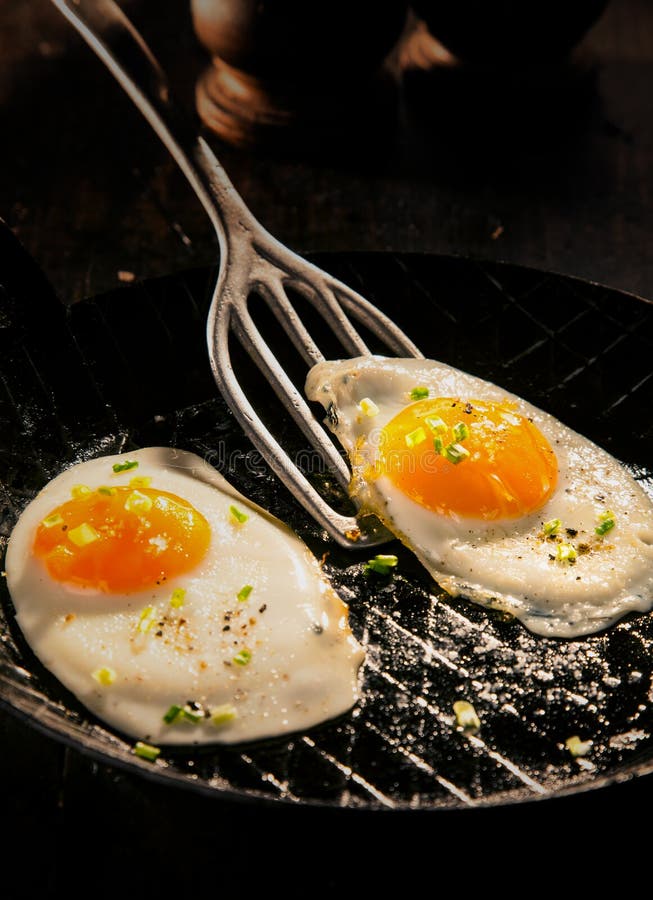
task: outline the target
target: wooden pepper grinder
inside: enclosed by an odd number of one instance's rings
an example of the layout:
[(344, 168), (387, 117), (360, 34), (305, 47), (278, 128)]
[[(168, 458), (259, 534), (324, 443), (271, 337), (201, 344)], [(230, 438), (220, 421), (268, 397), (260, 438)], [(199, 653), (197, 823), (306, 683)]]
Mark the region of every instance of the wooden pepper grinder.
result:
[(377, 0), (336, 0), (318, 5), (301, 0), (191, 0), (193, 23), (198, 38), (211, 55), (212, 63), (199, 79), (196, 90), (197, 109), (203, 122), (226, 141), (240, 145), (269, 144), (318, 145), (363, 127), (383, 104), (380, 73), (388, 56), (401, 35), (408, 14), (405, 0), (389, 0), (381, 5)]

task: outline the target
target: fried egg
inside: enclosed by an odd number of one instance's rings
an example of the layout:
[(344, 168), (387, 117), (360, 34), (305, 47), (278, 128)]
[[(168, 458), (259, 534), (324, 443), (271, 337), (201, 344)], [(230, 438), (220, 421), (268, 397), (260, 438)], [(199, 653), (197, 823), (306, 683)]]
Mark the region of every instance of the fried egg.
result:
[(548, 414), (495, 385), (432, 360), (368, 358), (321, 362), (309, 371), (306, 395), (327, 409), (327, 422), (348, 453), (352, 466), (351, 492), (364, 512), (373, 513), (412, 550), (445, 592), (514, 614), (532, 633), (560, 637), (581, 636), (604, 628), (630, 611), (648, 611), (653, 604), (653, 502), (624, 466), (605, 451)]
[(364, 655), (349, 626), (348, 611), (301, 540), (284, 525), (238, 493), (211, 466), (194, 454), (166, 448), (146, 448), (132, 453), (94, 459), (72, 466), (49, 483), (24, 510), (12, 533), (5, 560), (6, 576), (19, 627), (41, 662), (94, 714), (124, 734), (155, 744), (232, 743), (270, 737), (314, 726), (348, 711), (358, 699), (358, 671)]

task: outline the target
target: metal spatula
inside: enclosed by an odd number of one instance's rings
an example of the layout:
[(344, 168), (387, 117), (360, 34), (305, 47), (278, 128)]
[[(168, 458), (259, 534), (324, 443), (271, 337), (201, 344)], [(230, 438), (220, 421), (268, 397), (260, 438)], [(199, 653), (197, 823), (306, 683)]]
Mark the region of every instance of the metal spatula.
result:
[(113, 0), (52, 0), (113, 74), (172, 154), (205, 208), (216, 231), (219, 245), (219, 271), (207, 324), (208, 351), (217, 385), (249, 439), (262, 454), (272, 469), (320, 525), (342, 546), (359, 548), (383, 543), (393, 536), (372, 516), (360, 520), (337, 512), (313, 486), (261, 420), (234, 373), (229, 353), (229, 336), (232, 331), (273, 388), (290, 415), (346, 490), (351, 472), (324, 428), (318, 421), (261, 334), (247, 305), (254, 292), (266, 301), (308, 366), (325, 359), (288, 296), (288, 290), (317, 311), (340, 341), (344, 357), (367, 355), (371, 352), (353, 322), (363, 326), (378, 339), (390, 355), (422, 357), (416, 346), (392, 321), (361, 295), (287, 248), (260, 225), (241, 199), (209, 145), (174, 101), (165, 75), (138, 31)]

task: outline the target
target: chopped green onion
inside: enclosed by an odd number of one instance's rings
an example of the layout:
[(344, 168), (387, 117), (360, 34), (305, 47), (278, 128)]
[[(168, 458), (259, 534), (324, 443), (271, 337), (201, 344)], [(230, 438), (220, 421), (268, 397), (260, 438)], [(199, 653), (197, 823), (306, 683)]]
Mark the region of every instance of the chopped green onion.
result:
[(181, 588), (177, 588), (173, 590), (170, 601), (170, 605), (174, 608), (181, 608), (184, 603), (186, 593), (185, 589)]
[(405, 435), (405, 442), (408, 447), (411, 448), (420, 444), (426, 440), (426, 432), (421, 426)]
[(398, 559), (396, 555), (387, 555), (379, 554), (365, 563), (364, 568), (366, 572), (372, 571), (381, 575), (386, 575), (390, 574), (391, 570), (396, 567), (398, 563)]
[(114, 463), (112, 469), (113, 467), (113, 472), (117, 474), (123, 472), (131, 470), (137, 468), (139, 464), (138, 461), (127, 460), (123, 463)]
[(156, 612), (153, 606), (149, 606), (144, 608), (139, 617), (138, 630), (142, 633), (147, 633), (154, 624), (156, 617)]
[(441, 437), (439, 435), (434, 437), (433, 443), (435, 452), (439, 455), (442, 455), (444, 448), (444, 443)]
[(183, 708), (179, 705), (173, 704), (163, 716), (163, 720), (167, 725), (173, 724), (177, 721), (183, 712)]
[(161, 752), (160, 748), (139, 741), (135, 745), (133, 749), (134, 754), (139, 757), (150, 761), (154, 761), (157, 759)]
[(458, 422), (453, 428), (453, 434), (455, 442), (461, 442), (468, 438), (469, 434), (469, 429), (467, 425), (463, 422)]
[(189, 704), (182, 706), (173, 703), (163, 716), (163, 720), (166, 724), (171, 725), (183, 720), (196, 724), (204, 718), (204, 713), (202, 709), (195, 709)]
[(117, 676), (115, 670), (109, 667), (101, 667), (92, 673), (93, 679), (103, 686), (108, 686), (114, 683)]
[(253, 589), (253, 586), (248, 584), (242, 587), (236, 596), (237, 596), (238, 601), (242, 602), (246, 601), (249, 597)]
[(112, 496), (116, 494), (116, 488), (108, 486), (100, 486), (97, 490), (99, 494), (106, 496)]
[(470, 452), (459, 443), (451, 443), (446, 446), (442, 452), (443, 456), (450, 462), (455, 465), (458, 464), (470, 456)]
[(602, 536), (612, 529), (616, 523), (616, 518), (613, 512), (608, 510), (599, 515), (599, 524), (595, 529), (595, 533), (600, 536)]
[(607, 518), (602, 522), (597, 527), (596, 525), (595, 532), (597, 535), (602, 536), (612, 529), (615, 525), (615, 520)]
[(229, 512), (233, 520), (238, 524), (242, 524), (248, 520), (249, 516), (238, 509), (234, 504), (229, 507)]
[(594, 741), (590, 740), (582, 741), (579, 736), (575, 735), (566, 739), (565, 744), (566, 747), (573, 757), (582, 757), (587, 755), (590, 751)]
[(49, 529), (63, 523), (63, 517), (57, 513), (53, 513), (45, 518), (41, 521), (41, 525), (47, 529)]
[(75, 528), (68, 530), (67, 535), (68, 539), (76, 546), (81, 548), (98, 540), (100, 535), (93, 526), (85, 522)]
[(148, 488), (151, 484), (152, 480), (151, 476), (135, 476), (130, 479), (129, 483), (129, 487), (136, 489), (141, 488)]
[(443, 419), (439, 417), (427, 417), (424, 421), (428, 427), (431, 431), (437, 434), (443, 433), (447, 431), (447, 426)]
[(153, 503), (152, 499), (148, 496), (136, 490), (131, 491), (124, 504), (124, 509), (129, 512), (132, 512), (136, 514), (143, 514), (148, 512), (152, 509)]
[(557, 547), (556, 557), (559, 562), (574, 564), (577, 557), (577, 552), (573, 546), (573, 545), (566, 543), (559, 543)]
[(548, 536), (556, 534), (561, 526), (561, 521), (558, 517), (553, 519), (543, 524), (543, 535)]
[(71, 496), (75, 499), (81, 499), (91, 494), (91, 489), (87, 485), (81, 484), (77, 484), (72, 487), (71, 492)]
[(480, 720), (473, 705), (469, 701), (460, 700), (453, 703), (453, 709), (458, 727), (466, 731), (475, 731), (479, 729), (481, 725)]
[(233, 662), (241, 666), (245, 666), (251, 661), (252, 655), (251, 650), (243, 649), (233, 657)]
[(226, 703), (214, 708), (211, 712), (211, 721), (214, 726), (220, 727), (236, 719), (238, 715), (234, 705)]
[(364, 398), (360, 401), (359, 406), (360, 410), (368, 417), (374, 417), (378, 415), (380, 410), (376, 403), (369, 398)]
[(198, 723), (200, 721), (204, 718), (204, 714), (202, 710), (197, 710), (186, 704), (182, 709), (181, 713), (184, 719), (194, 724)]
[(411, 390), (410, 395), (410, 400), (415, 401), (427, 398), (429, 395), (429, 389), (423, 386), (419, 386)]

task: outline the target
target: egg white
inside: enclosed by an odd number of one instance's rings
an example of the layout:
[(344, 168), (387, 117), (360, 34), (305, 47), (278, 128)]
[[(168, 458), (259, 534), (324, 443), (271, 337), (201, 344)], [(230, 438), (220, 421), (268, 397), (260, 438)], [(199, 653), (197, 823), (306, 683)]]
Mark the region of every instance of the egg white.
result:
[[(512, 614), (534, 633), (568, 638), (601, 630), (631, 610), (648, 611), (653, 605), (653, 502), (627, 470), (608, 453), (546, 413), (501, 388), (459, 370), (430, 360), (367, 358), (321, 362), (310, 371), (305, 385), (308, 398), (322, 404), (328, 413), (327, 423), (349, 454), (353, 465), (351, 489), (363, 510), (375, 513), (417, 556), (445, 591)], [(520, 415), (530, 417), (555, 450), (559, 469), (558, 483), (551, 497), (539, 511), (523, 518), (492, 522), (436, 514), (414, 502), (383, 476), (370, 480), (366, 474), (377, 459), (380, 430), (410, 402), (410, 391), (419, 385), (429, 388), (430, 396), (514, 402)], [(557, 539), (543, 537), (542, 524), (560, 518), (563, 538), (581, 551), (572, 565), (556, 559)], [(601, 513), (612, 512), (617, 525), (600, 540), (594, 532)], [(358, 404), (369, 397), (379, 409), (377, 415), (366, 415)]]
[[(310, 727), (348, 711), (358, 700), (358, 672), (364, 653), (349, 629), (348, 611), (301, 540), (283, 524), (239, 494), (214, 469), (195, 454), (167, 448), (148, 448), (125, 454), (94, 459), (69, 468), (47, 485), (23, 512), (11, 535), (5, 561), (7, 581), (21, 631), (42, 663), (94, 714), (126, 735), (155, 744), (232, 743), (270, 737)], [(207, 554), (195, 570), (150, 590), (118, 595), (77, 588), (54, 581), (32, 550), (37, 526), (53, 509), (70, 498), (72, 485), (127, 485), (134, 475), (151, 477), (151, 488), (172, 492), (193, 505), (210, 522), (211, 538)], [(170, 725), (162, 720), (169, 707), (191, 701), (209, 712), (226, 705), (236, 716), (216, 727), (207, 716), (198, 725), (183, 718)], [(155, 627), (139, 631), (140, 615), (150, 606), (155, 610)], [(114, 475), (112, 465), (127, 459), (139, 462), (137, 469)], [(115, 681), (101, 685), (92, 674), (103, 668), (114, 670)], [(250, 517), (244, 524), (235, 523), (228, 509), (233, 503)], [(169, 602), (177, 586), (185, 591), (183, 608), (174, 609)], [(237, 665), (232, 659), (245, 647), (252, 657), (247, 665)], [(246, 602), (236, 598), (245, 584), (254, 587)]]

